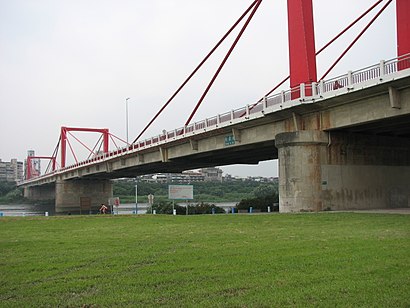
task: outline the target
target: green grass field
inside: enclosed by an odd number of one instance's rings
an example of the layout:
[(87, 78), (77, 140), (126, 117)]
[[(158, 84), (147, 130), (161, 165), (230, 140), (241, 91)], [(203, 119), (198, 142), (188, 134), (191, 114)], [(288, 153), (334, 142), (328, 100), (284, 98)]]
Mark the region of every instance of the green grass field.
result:
[(307, 307), (410, 307), (410, 215), (335, 213), (316, 214), (224, 215), (180, 216), (118, 216), (14, 217), (1, 217), (0, 222), (0, 307), (7, 307), (178, 307)]

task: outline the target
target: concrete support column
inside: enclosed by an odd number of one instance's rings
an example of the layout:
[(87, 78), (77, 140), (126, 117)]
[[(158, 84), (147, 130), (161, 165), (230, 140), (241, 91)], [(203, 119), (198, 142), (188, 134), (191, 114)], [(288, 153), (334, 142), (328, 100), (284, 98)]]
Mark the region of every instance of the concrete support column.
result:
[(328, 142), (328, 137), (327, 133), (319, 131), (299, 131), (277, 134), (275, 143), (278, 149), (279, 165), (279, 212), (321, 211), (322, 209), (321, 172), (321, 165), (326, 158), (326, 149)]
[(82, 179), (80, 180), (58, 180), (56, 183), (56, 195), (55, 206), (57, 214), (67, 213), (76, 214), (88, 214), (97, 212), (101, 203), (108, 204), (108, 199), (113, 196), (113, 186), (111, 180), (99, 180), (95, 179), (89, 180)]

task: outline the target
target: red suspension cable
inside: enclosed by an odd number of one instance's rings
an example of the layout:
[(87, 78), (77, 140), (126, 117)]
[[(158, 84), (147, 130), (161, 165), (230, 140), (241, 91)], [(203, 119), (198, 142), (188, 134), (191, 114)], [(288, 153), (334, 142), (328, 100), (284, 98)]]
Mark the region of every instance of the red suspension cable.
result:
[[(54, 159), (54, 164), (57, 165), (57, 159), (58, 151), (61, 139), (60, 140), (60, 136), (59, 139), (55, 148), (51, 157), (55, 158)], [(47, 173), (47, 172), (50, 168), (50, 164), (52, 163), (52, 160), (50, 160), (46, 168), (46, 172), (45, 173)], [(56, 168), (58, 167), (56, 166), (55, 166)]]
[(86, 145), (81, 141), (74, 135), (69, 131), (68, 130), (68, 134), (69, 134), (78, 142), (90, 152), (90, 153), (95, 155), (95, 153)]
[(77, 164), (78, 162), (78, 161), (73, 149), (71, 145), (71, 143), (67, 137), (67, 142), (71, 151), (71, 154), (72, 152), (74, 158), (76, 162)]
[(322, 77), (320, 80), (323, 80), (337, 64), (353, 46), (359, 39), (368, 29), (380, 15), (387, 7), (392, 1), (393, 0), (389, 0), (373, 18), (365, 27), (359, 34), (352, 42), (343, 52), (339, 57), (331, 66)]
[[(103, 135), (100, 135), (100, 136), (93, 148), (90, 152), (90, 153), (86, 160), (89, 160), (91, 157), (93, 153), (95, 155), (98, 154), (101, 148), (103, 142), (102, 139)], [(95, 151), (96, 149), (99, 144), (99, 147), (96, 153)]]
[(241, 37), (251, 20), (256, 12), (262, 1), (263, 0), (259, 0), (253, 9), (253, 10), (248, 18), (245, 23), (230, 49), (217, 70), (208, 86), (195, 107), (185, 124), (185, 126), (189, 124), (196, 112), (202, 102), (219, 74), (228, 59)]
[(248, 13), (255, 5), (259, 0), (255, 0), (234, 24), (225, 34), (201, 62), (187, 78), (182, 84), (169, 99), (157, 113), (153, 118), (142, 131), (135, 139), (132, 143), (135, 143), (145, 132), (157, 118), (170, 103), (175, 97), (189, 81), (216, 50), (237, 26)]
[[(110, 133), (110, 136), (109, 136), (112, 141), (114, 144), (117, 150), (119, 149), (119, 148), (112, 135)], [(127, 145), (127, 146), (129, 145), (125, 142)]]
[(375, 8), (378, 4), (379, 4), (384, 0), (379, 0), (360, 16), (347, 27), (330, 41), (318, 51), (317, 50), (316, 55), (318, 55), (330, 45), (346, 32), (352, 27), (359, 21)]

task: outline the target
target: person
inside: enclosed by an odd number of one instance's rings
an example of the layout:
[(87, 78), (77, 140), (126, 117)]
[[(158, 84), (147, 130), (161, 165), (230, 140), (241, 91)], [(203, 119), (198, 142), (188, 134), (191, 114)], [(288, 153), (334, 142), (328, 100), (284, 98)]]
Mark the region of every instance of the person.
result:
[(337, 90), (338, 89), (343, 88), (343, 85), (336, 80), (333, 85), (333, 90)]
[(106, 212), (108, 208), (105, 204), (102, 203), (100, 209), (99, 208), (100, 214), (106, 214)]

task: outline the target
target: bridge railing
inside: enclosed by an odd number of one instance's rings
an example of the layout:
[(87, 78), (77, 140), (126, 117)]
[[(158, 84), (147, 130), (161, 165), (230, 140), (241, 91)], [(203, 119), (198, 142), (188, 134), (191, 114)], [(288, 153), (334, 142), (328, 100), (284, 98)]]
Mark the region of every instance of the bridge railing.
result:
[(185, 134), (190, 134), (201, 133), (209, 129), (213, 129), (222, 124), (231, 123), (235, 120), (242, 119), (246, 120), (251, 116), (263, 114), (266, 108), (277, 106), (281, 108), (284, 103), (294, 100), (302, 102), (306, 99), (323, 96), (324, 94), (344, 88), (349, 88), (356, 84), (367, 82), (376, 79), (382, 80), (384, 76), (393, 74), (401, 70), (410, 68), (410, 54), (386, 61), (381, 61), (377, 64), (354, 71), (350, 71), (346, 74), (327, 80), (321, 80), (320, 82), (307, 85), (303, 84), (297, 87), (268, 96), (257, 102), (225, 113), (196, 122), (185, 127), (181, 127), (170, 131), (165, 131), (161, 134), (144, 140), (139, 141), (127, 147), (115, 150), (55, 171), (41, 177), (49, 176), (59, 172), (74, 169), (80, 167), (94, 164), (96, 162), (127, 154), (131, 151), (133, 152), (179, 138), (185, 138)]
[[(353, 85), (383, 77), (385, 75), (396, 73), (399, 69), (410, 68), (410, 53), (403, 56), (386, 61), (381, 61), (377, 64), (355, 71), (350, 71), (346, 74), (325, 81), (323, 80), (318, 83), (313, 83), (309, 85), (302, 85), (267, 97), (263, 100), (247, 106), (209, 118), (194, 123), (165, 133), (167, 139), (175, 138), (188, 133), (202, 132), (208, 128), (214, 127), (241, 118), (260, 113), (267, 108), (282, 104), (294, 100), (295, 96), (298, 100), (302, 101), (306, 98), (323, 95), (325, 93), (334, 91), (343, 88), (347, 88)], [(153, 143), (145, 141), (143, 146), (151, 145)], [(165, 140), (160, 138), (158, 141)]]
[(410, 54), (406, 54), (406, 55), (386, 61), (382, 60), (379, 64), (377, 64), (355, 71), (349, 71), (347, 74), (330, 79), (325, 81), (321, 81), (318, 85), (317, 94), (321, 95), (321, 94), (342, 88), (346, 87), (350, 87), (357, 84), (369, 81), (376, 79), (382, 79), (385, 75), (390, 75), (404, 69), (410, 68)]

